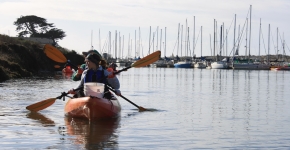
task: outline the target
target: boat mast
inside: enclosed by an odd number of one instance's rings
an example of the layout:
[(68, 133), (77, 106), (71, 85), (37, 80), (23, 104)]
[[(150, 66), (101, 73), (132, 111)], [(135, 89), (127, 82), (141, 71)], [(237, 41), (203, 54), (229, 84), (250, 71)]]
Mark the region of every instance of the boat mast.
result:
[(181, 44), (181, 55), (180, 55), (182, 58), (183, 54), (182, 56), (182, 52), (183, 38), (183, 25), (181, 25), (181, 38), (180, 42), (181, 40), (180, 46)]
[(162, 29), (160, 29), (161, 33), (160, 34), (160, 50), (161, 52), (162, 44)]
[(228, 30), (226, 28), (226, 32), (227, 36), (226, 34), (226, 41), (225, 39), (226, 45), (226, 56), (228, 56)]
[(222, 49), (223, 55), (225, 55), (225, 51), (224, 47), (226, 47), (224, 45), (225, 41), (224, 34), (225, 36), (224, 31), (224, 27), (225, 29), (224, 25), (224, 21), (222, 27), (223, 25), (223, 39), (222, 37), (223, 41), (222, 39), (223, 43), (222, 41), (223, 45), (222, 43)]
[(190, 53), (189, 50), (190, 46), (189, 37), (189, 27), (186, 28), (188, 28), (187, 33), (187, 55), (185, 56), (189, 56), (188, 53)]
[(234, 68), (234, 63), (235, 49), (235, 39), (236, 25), (236, 15), (235, 13), (235, 17), (234, 28), (234, 38), (233, 43), (234, 41), (233, 46), (233, 57), (232, 64), (232, 68)]
[(212, 47), (211, 38), (211, 34), (209, 34), (210, 38), (210, 47), (211, 57), (212, 55)]
[(268, 55), (267, 60), (268, 65), (269, 63), (269, 59), (270, 45), (270, 23), (269, 25), (268, 38), (268, 53), (267, 57)]
[(156, 29), (157, 35), (156, 36), (157, 42), (155, 51), (156, 50), (158, 49), (158, 43), (159, 45), (158, 40), (158, 36), (159, 30), (159, 26), (157, 26), (157, 31)]
[(252, 5), (250, 5), (250, 25), (249, 38), (249, 59), (250, 57), (250, 52), (251, 44), (250, 46), (251, 42), (251, 19), (252, 9)]
[(120, 31), (119, 34), (119, 54), (118, 58), (120, 59), (121, 57), (121, 51), (122, 53), (121, 44), (122, 44), (121, 40)]
[(91, 50), (93, 50), (92, 42), (93, 34), (93, 29), (91, 32)]
[(220, 55), (218, 56), (221, 56), (222, 46), (222, 34), (223, 26), (221, 25), (220, 39)]
[(101, 41), (100, 32), (100, 28), (99, 30), (99, 50), (101, 53)]
[(195, 47), (195, 15), (194, 18), (194, 25), (193, 38), (193, 55), (194, 57)]
[(201, 60), (202, 58), (202, 25), (201, 27)]
[(137, 47), (136, 36), (136, 29), (135, 32), (135, 53), (134, 51), (135, 58), (136, 60), (136, 54), (137, 50), (136, 52)]
[(165, 29), (165, 40), (164, 43), (165, 41), (164, 47), (164, 52), (165, 50), (164, 55), (165, 57), (166, 55), (166, 26)]
[[(213, 45), (214, 47), (213, 52), (213, 56), (215, 56), (215, 45), (216, 47), (215, 43), (216, 39), (215, 40), (216, 36), (216, 22), (214, 18), (214, 36)], [(217, 58), (216, 56), (216, 60), (217, 62)]]
[(153, 44), (152, 49), (153, 47), (152, 51), (154, 52), (155, 46), (154, 48), (154, 43), (155, 39), (154, 41), (155, 35), (157, 33), (153, 32), (153, 38), (152, 42)]
[(246, 47), (245, 54), (245, 58), (247, 54), (247, 49), (248, 49), (247, 45), (248, 31), (248, 18), (246, 18), (246, 24), (247, 22), (246, 29), (246, 43), (245, 41), (246, 44), (245, 49)]
[(285, 45), (284, 32), (283, 34), (283, 48), (282, 57), (282, 61), (284, 61), (285, 53)]
[(109, 31), (109, 37), (108, 50), (108, 54), (111, 54), (111, 31)]
[(278, 26), (277, 29), (277, 56), (279, 54), (278, 45)]
[(124, 50), (124, 36), (123, 34), (123, 38), (122, 51), (122, 58), (124, 58), (124, 54), (123, 56)]
[(117, 59), (117, 38), (118, 34), (116, 29), (115, 34), (115, 59)]
[(129, 33), (128, 46), (128, 59), (129, 61), (130, 53), (130, 33)]
[(179, 41), (180, 27), (180, 22), (178, 25), (178, 34), (177, 47), (177, 55), (178, 57), (179, 45)]
[(188, 27), (187, 24), (187, 18), (186, 20), (185, 33), (185, 55), (183, 56), (187, 56), (187, 49), (188, 51), (187, 46), (187, 32), (188, 34), (187, 30), (188, 32), (187, 27)]
[(141, 41), (141, 35), (140, 26), (139, 28), (139, 37), (138, 48), (139, 58), (141, 55), (141, 51), (140, 47)]
[(260, 24), (259, 37), (259, 57), (260, 55), (260, 43), (261, 31), (261, 17), (260, 19)]
[[(215, 51), (217, 55), (218, 53), (218, 49), (217, 51), (218, 47), (217, 42), (218, 44), (217, 39), (218, 35), (217, 37), (218, 32), (217, 25), (217, 21), (216, 19), (215, 30), (216, 31), (215, 38), (215, 43), (216, 51)], [(215, 53), (214, 54), (215, 56)]]
[[(240, 24), (238, 27), (238, 32), (237, 43), (238, 41), (235, 55), (239, 55), (239, 51), (241, 36), (242, 38), (240, 31)], [(246, 51), (245, 54), (245, 58), (247, 54), (247, 53)]]
[(150, 26), (149, 39), (149, 55), (150, 53), (151, 41), (151, 26)]

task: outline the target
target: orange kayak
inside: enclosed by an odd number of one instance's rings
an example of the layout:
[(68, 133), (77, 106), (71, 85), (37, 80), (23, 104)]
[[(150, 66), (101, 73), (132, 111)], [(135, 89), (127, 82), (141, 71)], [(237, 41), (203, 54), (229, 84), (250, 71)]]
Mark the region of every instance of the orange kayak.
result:
[(82, 98), (77, 98), (69, 99), (66, 104), (65, 107), (64, 112), (65, 110), (65, 115), (71, 117), (84, 118), (90, 120), (94, 120), (110, 118), (117, 118), (120, 114), (121, 110), (121, 106), (117, 98), (113, 96), (109, 101), (109, 99), (93, 97), (80, 97)]

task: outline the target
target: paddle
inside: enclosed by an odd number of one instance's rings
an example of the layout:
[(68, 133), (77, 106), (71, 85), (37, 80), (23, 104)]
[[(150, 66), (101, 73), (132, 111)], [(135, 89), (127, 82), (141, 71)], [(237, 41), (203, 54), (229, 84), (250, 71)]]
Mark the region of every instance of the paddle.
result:
[[(139, 106), (128, 99), (122, 95), (119, 96), (121, 97), (133, 105), (139, 109), (139, 111), (145, 111), (148, 110), (144, 108), (140, 106)], [(116, 94), (117, 94), (115, 90), (109, 86), (107, 85), (106, 85), (108, 89), (109, 87), (109, 91), (110, 90)]]
[[(63, 92), (61, 95), (55, 98), (51, 98), (35, 103), (28, 106), (25, 108), (31, 111), (35, 111), (36, 112), (40, 110), (42, 110), (52, 105), (56, 100), (56, 99), (60, 99), (65, 97), (66, 96), (71, 98), (73, 98), (69, 96), (66, 94), (70, 94), (68, 93)], [(74, 91), (76, 91), (80, 89), (79, 87), (78, 89), (74, 89)]]
[(117, 74), (123, 71), (125, 71), (133, 67), (137, 68), (140, 67), (144, 67), (158, 60), (159, 60), (159, 59), (161, 56), (161, 51), (156, 51), (139, 60), (134, 63), (130, 66), (120, 70), (114, 73), (115, 74)]
[(57, 69), (61, 67), (59, 65), (55, 65), (55, 66), (53, 67)]
[(44, 47), (44, 53), (51, 59), (57, 62), (62, 63), (66, 63), (67, 61), (66, 57), (62, 54), (62, 52), (53, 46), (49, 44), (46, 44)]
[[(65, 67), (66, 66), (69, 65), (73, 67), (76, 71), (78, 68), (76, 65), (72, 64), (70, 60), (67, 60), (65, 56), (63, 55), (61, 51), (49, 44), (46, 44), (44, 47), (45, 50), (44, 51), (49, 58), (57, 62), (62, 63), (66, 63)], [(60, 67), (59, 65), (58, 69)], [(56, 69), (56, 66), (55, 67)]]

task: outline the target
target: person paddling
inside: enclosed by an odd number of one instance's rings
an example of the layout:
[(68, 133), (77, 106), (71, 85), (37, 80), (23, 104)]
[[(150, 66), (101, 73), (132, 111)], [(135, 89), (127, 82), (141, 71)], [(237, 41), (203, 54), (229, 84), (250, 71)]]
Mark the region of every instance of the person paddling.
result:
[[(79, 86), (75, 89), (81, 89), (76, 93), (73, 88), (67, 92), (70, 94), (77, 94), (79, 98), (80, 97), (84, 96), (83, 90), (84, 88), (84, 83), (93, 82), (103, 83), (112, 87), (115, 89), (115, 93), (119, 96), (121, 95), (121, 91), (119, 90), (120, 86), (120, 84), (118, 78), (115, 76), (111, 76), (112, 74), (112, 72), (108, 72), (105, 67), (106, 63), (107, 62), (103, 59), (102, 59), (101, 55), (95, 53), (91, 53), (86, 56), (85, 60), (87, 67), (87, 69), (82, 72), (81, 79)], [(110, 96), (110, 94), (109, 90), (106, 85), (105, 88), (104, 97), (109, 96)]]
[[(78, 71), (75, 71), (72, 75), (72, 80), (75, 81), (79, 81), (81, 78), (82, 73), (87, 67), (85, 63), (81, 65), (77, 70)], [(91, 53), (96, 53), (94, 54), (100, 55), (98, 51), (96, 50), (90, 50), (86, 52), (82, 52), (82, 53), (84, 57), (85, 59), (87, 55)]]

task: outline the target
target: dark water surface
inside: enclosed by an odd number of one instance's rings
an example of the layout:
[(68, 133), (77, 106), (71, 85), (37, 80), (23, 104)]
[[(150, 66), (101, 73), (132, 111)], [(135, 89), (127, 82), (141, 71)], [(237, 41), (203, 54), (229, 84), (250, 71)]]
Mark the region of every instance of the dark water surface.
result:
[(58, 100), (51, 106), (37, 113), (32, 113), (24, 108), (29, 105), (50, 98), (56, 97), (70, 89), (77, 86), (79, 82), (75, 82), (62, 76), (57, 76), (49, 78), (37, 78), (10, 80), (0, 83), (0, 149), (127, 149), (258, 149), (290, 149), (290, 71), (258, 71), (236, 70), (185, 69), (165, 68), (132, 68), (118, 76), (121, 83), (121, 91), (124, 96), (142, 107), (155, 109), (155, 111), (140, 112), (131, 104), (120, 97), (118, 98), (122, 106), (122, 112), (120, 118), (113, 120), (90, 122), (73, 118), (65, 118), (63, 109), (66, 101)]

